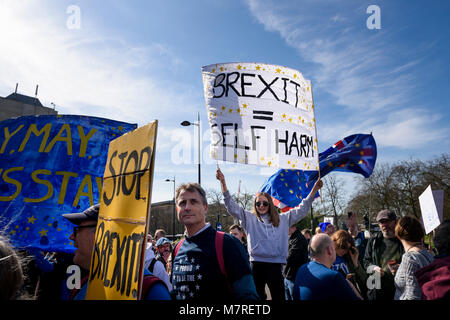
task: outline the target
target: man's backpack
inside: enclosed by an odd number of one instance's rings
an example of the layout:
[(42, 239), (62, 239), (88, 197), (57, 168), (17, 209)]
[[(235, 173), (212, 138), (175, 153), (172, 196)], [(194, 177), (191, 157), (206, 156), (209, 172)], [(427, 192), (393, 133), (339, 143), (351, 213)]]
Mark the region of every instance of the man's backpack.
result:
[[(232, 289), (226, 270), (224, 262), (223, 250), (224, 232), (218, 231), (216, 231), (215, 242), (216, 255), (221, 272), (225, 277), (230, 293), (233, 293)], [(177, 254), (185, 239), (183, 239), (179, 241), (175, 247), (174, 252), (172, 259), (172, 261), (174, 261)]]
[(157, 260), (156, 258), (153, 258), (148, 268), (148, 270), (152, 273), (153, 273), (155, 262), (156, 264)]
[(162, 284), (167, 288), (167, 285), (161, 279), (157, 277), (152, 274), (147, 274), (149, 275), (144, 275), (142, 286), (141, 300), (145, 300), (152, 286), (157, 283), (161, 283)]

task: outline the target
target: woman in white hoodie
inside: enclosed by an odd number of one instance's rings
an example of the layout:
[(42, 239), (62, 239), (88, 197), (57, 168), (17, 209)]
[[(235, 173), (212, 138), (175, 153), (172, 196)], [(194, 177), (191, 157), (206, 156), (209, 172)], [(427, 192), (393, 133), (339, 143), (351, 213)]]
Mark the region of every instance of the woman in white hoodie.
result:
[(298, 208), (280, 214), (274, 205), (271, 196), (266, 193), (259, 192), (255, 195), (254, 212), (247, 211), (238, 205), (232, 198), (227, 188), (225, 178), (219, 168), (216, 173), (216, 178), (220, 181), (226, 207), (230, 215), (240, 220), (240, 224), (243, 226), (247, 233), (248, 252), (250, 257), (250, 263), (258, 295), (264, 300), (266, 299), (265, 286), (267, 284), (269, 288), (272, 300), (284, 300), (285, 296), (284, 291), (284, 282), (282, 274), (282, 266), (286, 263), (286, 259), (288, 251), (289, 227), (295, 224), (306, 216), (316, 193), (322, 186), (322, 181), (319, 179), (306, 199), (304, 199)]

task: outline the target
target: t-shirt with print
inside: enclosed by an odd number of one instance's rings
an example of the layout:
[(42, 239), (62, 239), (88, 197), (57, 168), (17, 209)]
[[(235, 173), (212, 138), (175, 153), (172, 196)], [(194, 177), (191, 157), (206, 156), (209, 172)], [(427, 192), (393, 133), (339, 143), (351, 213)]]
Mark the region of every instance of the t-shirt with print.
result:
[[(173, 294), (177, 300), (209, 300), (220, 301), (223, 299), (231, 300), (233, 296), (228, 286), (226, 277), (221, 272), (216, 254), (215, 241), (216, 231), (211, 227), (209, 227), (199, 233), (191, 237), (186, 237), (173, 261), (172, 276)], [(223, 254), (225, 267), (230, 284), (246, 275), (251, 275), (250, 266), (245, 254), (243, 247), (236, 238), (225, 233), (223, 244)]]
[(348, 274), (349, 274), (348, 266), (344, 258), (340, 256), (336, 255), (336, 259), (333, 264), (332, 263), (331, 269), (339, 272), (345, 276)]

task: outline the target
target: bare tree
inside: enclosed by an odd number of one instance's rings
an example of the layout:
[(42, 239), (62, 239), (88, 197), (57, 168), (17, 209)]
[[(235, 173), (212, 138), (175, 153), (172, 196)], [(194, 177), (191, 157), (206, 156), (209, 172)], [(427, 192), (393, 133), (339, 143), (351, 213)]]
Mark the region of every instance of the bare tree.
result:
[(254, 197), (255, 197), (253, 193), (250, 193), (246, 191), (245, 192), (241, 192), (238, 196), (237, 194), (233, 195), (233, 199), (243, 208), (248, 211), (252, 210), (254, 201)]
[(409, 215), (413, 215), (420, 218), (421, 214), (420, 207), (418, 199), (421, 193), (431, 184), (433, 190), (444, 190), (444, 219), (450, 218), (450, 160), (448, 154), (444, 154), (436, 158), (425, 161), (411, 159), (392, 164), (377, 164), (377, 166), (369, 178), (358, 178), (360, 187), (349, 202), (347, 210), (355, 211), (364, 214), (368, 213), (371, 221), (375, 221), (376, 213), (383, 209), (393, 209), (399, 216)]
[(399, 200), (402, 206), (404, 213), (410, 213), (417, 218), (420, 218), (420, 209), (418, 203), (418, 198), (420, 194), (420, 183), (419, 178), (420, 166), (420, 162), (411, 160), (412, 161), (405, 161), (401, 162), (397, 165), (392, 168), (392, 173), (396, 184)]
[(335, 175), (331, 174), (326, 176), (323, 180), (324, 184), (323, 189), (322, 196), (324, 212), (328, 212), (333, 214), (335, 226), (339, 229), (339, 217), (343, 212), (344, 207), (345, 209), (345, 198), (343, 192), (344, 192), (343, 181)]

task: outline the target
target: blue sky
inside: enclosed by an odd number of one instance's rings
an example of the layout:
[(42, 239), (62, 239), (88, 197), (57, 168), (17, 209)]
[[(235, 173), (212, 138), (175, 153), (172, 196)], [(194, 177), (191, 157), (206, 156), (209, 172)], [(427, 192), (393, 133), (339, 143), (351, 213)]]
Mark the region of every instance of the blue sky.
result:
[[(202, 184), (205, 188), (220, 188), (215, 176), (216, 163), (208, 158), (209, 144), (208, 126), (201, 73), (201, 66), (223, 62), (260, 62), (285, 66), (298, 70), (312, 83), (317, 124), (319, 151), (323, 151), (337, 141), (351, 134), (373, 132), (378, 148), (378, 163), (420, 158), (425, 160), (449, 151), (450, 49), (450, 3), (446, 1), (341, 1), (333, 0), (271, 1), (118, 1), (23, 1), (1, 0), (0, 5), (0, 27), (2, 38), (0, 45), (0, 95), (5, 96), (14, 91), (15, 84), (19, 82), (19, 93), (33, 96), (36, 84), (40, 84), (38, 97), (46, 107), (54, 103), (60, 114), (79, 114), (103, 117), (135, 123), (141, 126), (155, 119), (159, 119), (159, 126), (153, 196), (154, 202), (172, 199), (173, 184), (163, 181), (176, 175), (177, 183), (197, 180), (196, 133), (193, 126), (185, 128), (179, 125), (184, 120), (195, 121), (200, 111), (203, 141)], [(235, 192), (241, 179), (241, 190), (256, 191), (274, 170), (247, 165), (223, 163), (221, 167), (225, 174), (231, 191)], [(370, 5), (379, 5), (382, 29), (368, 29), (365, 21), (372, 15), (365, 12)], [(80, 9), (79, 29), (67, 27), (74, 13), (68, 9), (73, 5)], [(346, 180), (349, 193), (354, 189), (353, 174), (342, 173), (338, 176)]]

